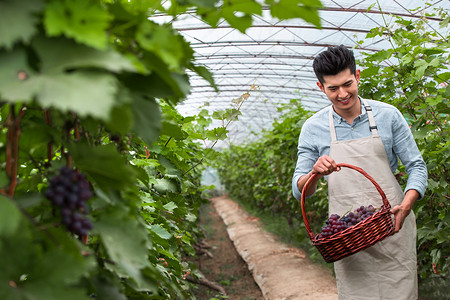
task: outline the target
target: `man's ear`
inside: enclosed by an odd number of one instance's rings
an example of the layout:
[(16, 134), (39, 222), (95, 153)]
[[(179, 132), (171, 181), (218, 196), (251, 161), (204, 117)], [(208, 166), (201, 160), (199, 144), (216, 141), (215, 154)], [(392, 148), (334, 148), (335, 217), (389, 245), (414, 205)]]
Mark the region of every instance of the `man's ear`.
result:
[(358, 68), (355, 73), (355, 75), (357, 83), (359, 83), (360, 79), (360, 76), (361, 72)]
[(323, 85), (319, 82), (321, 81), (317, 81), (316, 83), (317, 85), (322, 91), (323, 92), (325, 93)]

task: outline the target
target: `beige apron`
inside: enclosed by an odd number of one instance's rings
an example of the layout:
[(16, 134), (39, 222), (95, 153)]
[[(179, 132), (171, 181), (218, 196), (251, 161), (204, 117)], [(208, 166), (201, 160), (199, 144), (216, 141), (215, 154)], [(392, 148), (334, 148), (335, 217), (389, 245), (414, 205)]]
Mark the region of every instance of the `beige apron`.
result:
[[(388, 299), (402, 300), (403, 299), (418, 299), (416, 252), (416, 223), (414, 214), (412, 211), (405, 221), (401, 230), (397, 233), (364, 250), (334, 263), (339, 296), (339, 300)], [(377, 131), (371, 108), (366, 101), (362, 100), (366, 109), (372, 135), (368, 137), (337, 142), (331, 105), (329, 115), (331, 139), (330, 156), (338, 163), (347, 163), (360, 167), (370, 175), (380, 185), (392, 207), (401, 203), (403, 199), (403, 193), (391, 170), (382, 141)], [(357, 171), (347, 168), (343, 168), (338, 172), (334, 172), (328, 176), (329, 210), (330, 214), (337, 213), (341, 216), (351, 209), (353, 212), (357, 207), (372, 205), (379, 208), (382, 204), (381, 197), (372, 183)]]

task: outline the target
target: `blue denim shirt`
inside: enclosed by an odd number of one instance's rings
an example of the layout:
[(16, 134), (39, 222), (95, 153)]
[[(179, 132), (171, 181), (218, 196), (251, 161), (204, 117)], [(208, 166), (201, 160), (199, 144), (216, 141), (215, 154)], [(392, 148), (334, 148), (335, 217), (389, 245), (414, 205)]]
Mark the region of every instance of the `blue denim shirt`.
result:
[[(402, 162), (405, 167), (408, 177), (405, 192), (411, 189), (417, 190), (422, 198), (427, 187), (427, 170), (426, 165), (416, 144), (408, 124), (398, 109), (391, 105), (380, 101), (368, 100), (368, 104), (372, 107), (375, 121), (380, 136), (384, 145), (391, 168), (394, 173), (398, 165), (398, 159)], [(319, 157), (325, 155), (329, 155), (331, 140), (329, 126), (329, 106), (319, 111), (306, 121), (303, 126), (299, 137), (298, 148), (298, 158), (292, 181), (292, 187), (294, 198), (301, 199), (301, 193), (297, 186), (298, 179), (312, 170), (313, 166)], [(333, 112), (334, 121), (336, 130), (337, 140), (346, 140), (362, 138), (371, 135), (368, 118), (364, 107), (361, 103), (361, 115), (355, 118), (352, 125), (334, 111)]]

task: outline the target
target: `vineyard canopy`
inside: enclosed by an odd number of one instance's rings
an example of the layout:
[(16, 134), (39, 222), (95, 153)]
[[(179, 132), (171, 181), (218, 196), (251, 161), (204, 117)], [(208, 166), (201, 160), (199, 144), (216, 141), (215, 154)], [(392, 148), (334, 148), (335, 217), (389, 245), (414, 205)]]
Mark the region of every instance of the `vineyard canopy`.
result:
[(216, 146), (225, 147), (231, 143), (240, 143), (254, 139), (264, 129), (268, 129), (274, 120), (280, 114), (277, 109), (281, 104), (289, 103), (291, 99), (299, 99), (305, 109), (316, 111), (328, 105), (329, 101), (316, 85), (316, 80), (312, 67), (313, 58), (329, 46), (342, 45), (354, 50), (356, 59), (361, 59), (364, 52), (371, 53), (392, 47), (386, 35), (366, 38), (371, 29), (388, 24), (391, 28), (395, 28), (395, 14), (405, 19), (428, 18), (428, 24), (432, 30), (440, 31), (438, 18), (432, 15), (436, 9), (450, 9), (450, 1), (446, 0), (429, 1), (415, 0), (354, 0), (350, 1), (322, 0), (320, 10), (321, 30), (301, 19), (279, 20), (272, 17), (268, 9), (263, 9), (263, 16), (255, 16), (253, 24), (244, 34), (232, 27), (225, 21), (220, 22), (216, 28), (212, 28), (193, 13), (185, 13), (174, 19), (163, 14), (152, 16), (153, 20), (161, 23), (169, 21), (181, 33), (194, 49), (197, 63), (206, 66), (213, 75), (218, 91), (197, 74), (191, 73), (191, 94), (177, 108), (183, 115), (196, 115), (203, 109), (213, 111), (231, 108), (233, 99), (246, 98), (241, 108), (242, 115), (228, 127), (230, 133), (228, 139)]

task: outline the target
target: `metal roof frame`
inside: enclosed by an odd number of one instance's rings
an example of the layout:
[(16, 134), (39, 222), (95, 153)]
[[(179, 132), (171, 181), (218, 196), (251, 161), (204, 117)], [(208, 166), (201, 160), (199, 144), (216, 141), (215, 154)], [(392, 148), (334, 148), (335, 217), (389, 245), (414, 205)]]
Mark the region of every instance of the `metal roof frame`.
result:
[[(316, 79), (312, 67), (312, 62), (315, 56), (330, 46), (343, 45), (354, 50), (356, 59), (362, 58), (362, 52), (374, 52), (391, 46), (384, 37), (377, 37), (365, 41), (366, 34), (373, 28), (381, 26), (385, 22), (393, 22), (393, 15), (414, 19), (427, 17), (430, 26), (437, 31), (439, 19), (425, 14), (435, 7), (450, 9), (450, 0), (435, 0), (421, 9), (415, 9), (426, 4), (421, 0), (378, 0), (381, 10), (377, 6), (373, 6), (373, 0), (325, 0), (321, 0), (323, 7), (319, 10), (323, 26), (320, 30), (300, 19), (278, 20), (271, 17), (268, 8), (264, 6), (262, 16), (255, 16), (254, 25), (243, 34), (222, 20), (216, 28), (211, 28), (192, 12), (188, 12), (171, 20), (172, 25), (185, 37), (195, 52), (196, 62), (207, 67), (211, 71), (220, 92), (215, 92), (204, 79), (189, 71), (192, 89), (191, 94), (177, 108), (184, 115), (194, 115), (205, 108), (211, 111), (232, 107), (232, 101), (250, 90), (251, 85), (259, 85), (259, 91), (250, 91), (251, 95), (242, 106), (240, 120), (230, 127), (229, 141), (218, 143), (219, 147), (226, 147), (230, 142), (237, 143), (251, 140), (258, 137), (253, 133), (270, 128), (271, 121), (280, 115), (276, 108), (283, 103), (288, 103), (292, 99), (299, 99), (307, 110), (317, 111), (330, 103), (329, 101), (316, 85)], [(157, 21), (160, 18), (167, 21), (167, 15), (157, 14), (151, 18)], [(218, 122), (213, 126), (221, 126)], [(203, 105), (208, 101), (208, 106)]]

